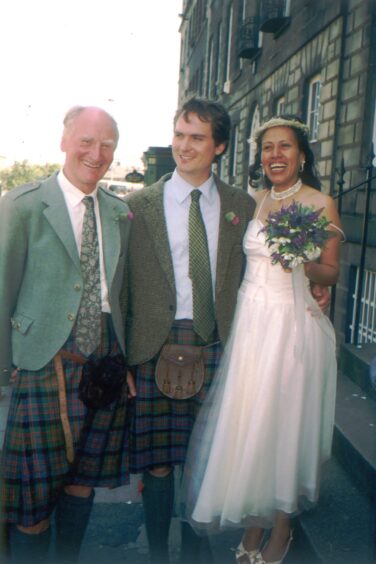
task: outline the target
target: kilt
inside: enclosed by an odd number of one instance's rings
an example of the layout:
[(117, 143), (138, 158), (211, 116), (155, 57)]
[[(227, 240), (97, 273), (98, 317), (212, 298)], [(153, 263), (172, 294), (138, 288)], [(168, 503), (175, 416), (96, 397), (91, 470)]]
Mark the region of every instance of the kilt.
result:
[[(129, 483), (128, 461), (127, 400), (126, 389), (123, 396), (105, 408), (96, 411), (89, 428), (85, 423), (87, 409), (78, 397), (78, 390), (82, 365), (63, 359), (63, 365), (66, 383), (67, 407), (75, 451), (80, 450), (78, 464), (73, 475), (66, 457), (65, 442), (60, 417), (57, 379), (52, 359), (42, 370), (34, 371), (22, 370), (18, 372), (11, 399), (1, 463), (2, 487), (0, 500), (3, 514), (1, 519), (26, 526), (31, 526), (48, 517), (51, 513), (64, 485), (69, 484), (92, 486), (114, 487)], [(110, 315), (104, 313), (103, 318), (101, 344), (92, 356), (99, 357), (108, 353), (115, 354), (119, 349), (112, 327)], [(73, 353), (80, 354), (71, 335), (63, 348)]]
[[(178, 465), (184, 463), (190, 434), (196, 417), (212, 381), (219, 363), (222, 350), (222, 345), (217, 341), (204, 348), (205, 378), (203, 387), (197, 395), (186, 400), (173, 400), (165, 396), (160, 392), (155, 383), (155, 369), (158, 356), (145, 363), (135, 366), (135, 371), (137, 394), (134, 407), (135, 411), (131, 421), (130, 440), (130, 472), (138, 473), (154, 466), (163, 465)], [(202, 345), (202, 340), (193, 332), (192, 320), (177, 320), (172, 327), (167, 342), (173, 344)]]

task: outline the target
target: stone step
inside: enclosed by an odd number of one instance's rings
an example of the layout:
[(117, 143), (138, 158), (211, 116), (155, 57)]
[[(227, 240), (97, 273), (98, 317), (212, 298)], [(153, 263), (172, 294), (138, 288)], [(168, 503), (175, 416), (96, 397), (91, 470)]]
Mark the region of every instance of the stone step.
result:
[(370, 366), (373, 359), (376, 358), (376, 343), (370, 344), (363, 344), (359, 347), (346, 343), (341, 345), (339, 353), (339, 370), (347, 376), (363, 390), (367, 394), (371, 397), (376, 400), (376, 390), (372, 385), (370, 377)]
[(311, 549), (315, 553), (317, 561), (323, 564), (374, 564), (376, 560), (375, 543), (375, 524), (374, 505), (370, 498), (358, 489), (342, 466), (333, 457), (323, 468), (319, 503), (313, 510), (303, 513), (298, 520), (300, 529)]
[(298, 519), (300, 533), (316, 557), (318, 562), (325, 564), (372, 564), (376, 562), (375, 512), (376, 492), (376, 401), (370, 396), (346, 374), (340, 371), (338, 377), (335, 424), (333, 446), (333, 457), (323, 468), (319, 503), (316, 508), (301, 515)]
[(338, 377), (336, 411), (333, 445), (333, 454), (345, 469), (354, 483), (367, 495), (376, 500), (376, 401), (365, 393), (362, 389), (343, 373), (339, 372)]

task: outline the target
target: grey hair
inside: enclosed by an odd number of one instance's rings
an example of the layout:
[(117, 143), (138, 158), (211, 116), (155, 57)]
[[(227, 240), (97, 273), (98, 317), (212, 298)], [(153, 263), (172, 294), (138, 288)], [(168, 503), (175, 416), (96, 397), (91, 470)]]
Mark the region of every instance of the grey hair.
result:
[[(76, 105), (69, 109), (66, 113), (63, 120), (63, 124), (65, 129), (69, 129), (73, 124), (76, 119), (83, 111), (87, 109), (92, 106), (86, 106)], [(117, 123), (115, 119), (107, 112), (101, 108), (96, 109), (103, 111), (111, 121), (113, 129), (114, 129), (116, 145), (118, 143), (119, 137), (119, 131)]]

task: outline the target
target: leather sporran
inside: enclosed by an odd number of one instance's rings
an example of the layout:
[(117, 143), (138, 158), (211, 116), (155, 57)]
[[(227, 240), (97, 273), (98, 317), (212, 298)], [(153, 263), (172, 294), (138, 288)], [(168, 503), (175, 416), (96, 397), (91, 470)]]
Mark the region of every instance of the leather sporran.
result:
[(156, 365), (155, 376), (156, 385), (163, 394), (172, 399), (183, 400), (195, 396), (201, 389), (203, 385), (205, 372), (202, 347), (198, 346), (171, 344), (165, 344), (161, 351)]
[(88, 408), (96, 410), (107, 406), (117, 399), (120, 398), (126, 383), (126, 373), (127, 367), (125, 359), (123, 355), (119, 354), (114, 356), (108, 356), (97, 359), (90, 359), (83, 365), (82, 369), (81, 380), (79, 386), (79, 398)]

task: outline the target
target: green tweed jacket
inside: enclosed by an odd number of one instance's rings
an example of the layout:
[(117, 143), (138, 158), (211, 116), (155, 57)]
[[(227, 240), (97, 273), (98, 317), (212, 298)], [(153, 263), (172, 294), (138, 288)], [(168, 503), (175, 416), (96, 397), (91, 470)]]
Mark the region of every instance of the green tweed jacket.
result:
[[(0, 384), (5, 385), (10, 377), (2, 371), (10, 369), (12, 364), (23, 369), (38, 370), (47, 364), (59, 350), (71, 333), (81, 299), (83, 285), (79, 256), (63, 194), (54, 175), (42, 182), (16, 188), (0, 199)], [(119, 297), (124, 274), (125, 260), (131, 222), (128, 216), (129, 209), (125, 202), (100, 188), (98, 196), (102, 230), (105, 269), (114, 326), (120, 346), (124, 349), (124, 322), (121, 316)]]
[[(173, 268), (164, 213), (163, 200), (164, 183), (172, 176), (168, 173), (155, 184), (132, 194), (126, 200), (134, 215), (132, 223), (128, 254), (128, 265), (121, 302), (126, 322), (127, 355), (129, 364), (139, 364), (147, 361), (156, 355), (166, 340), (175, 317), (176, 307), (176, 293)], [(221, 203), (216, 277), (215, 300), (216, 319), (220, 339), (224, 343), (228, 335), (236, 304), (236, 299), (244, 268), (244, 256), (242, 248), (242, 240), (249, 221), (253, 215), (255, 204), (254, 200), (242, 190), (228, 186), (215, 177)], [(233, 224), (225, 215), (232, 211), (236, 218)]]

